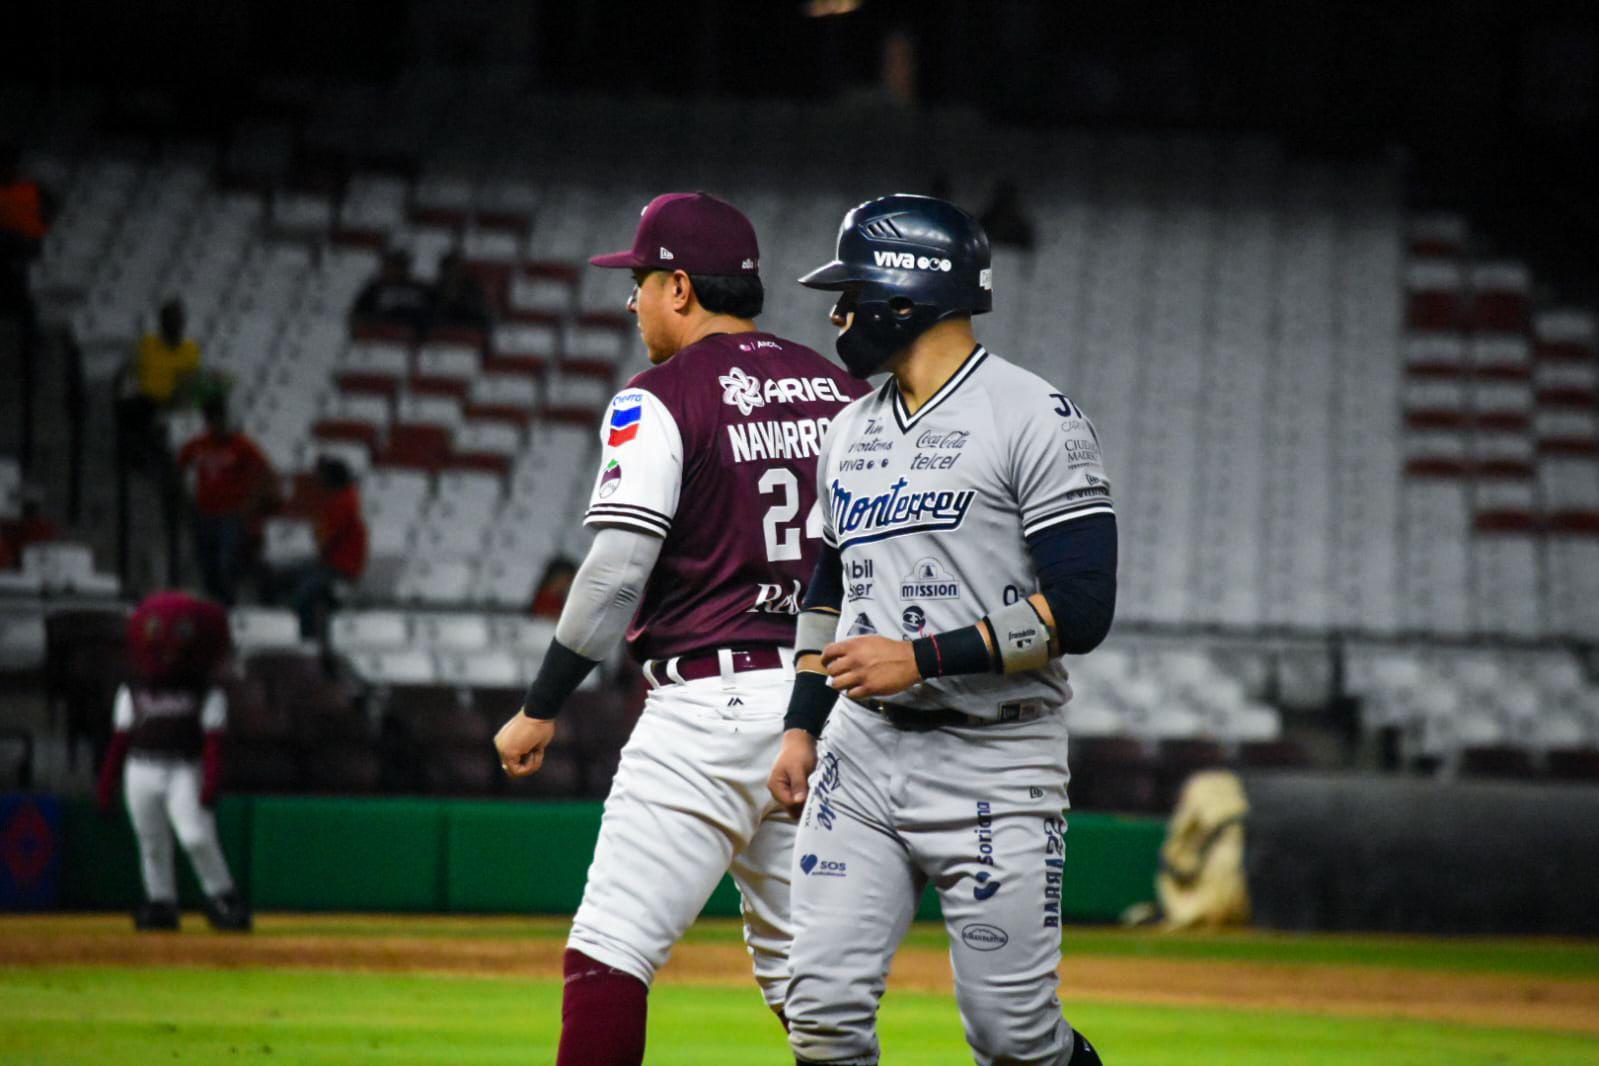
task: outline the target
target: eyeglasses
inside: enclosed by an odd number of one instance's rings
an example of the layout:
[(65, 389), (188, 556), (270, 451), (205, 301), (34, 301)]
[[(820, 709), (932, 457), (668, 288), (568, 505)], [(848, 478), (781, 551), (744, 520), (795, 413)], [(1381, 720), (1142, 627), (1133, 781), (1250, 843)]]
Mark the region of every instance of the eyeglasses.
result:
[(633, 286), (627, 300), (627, 307), (632, 308), (636, 306), (638, 296), (644, 282), (651, 274), (667, 272), (658, 268), (646, 269), (640, 269), (632, 270)]

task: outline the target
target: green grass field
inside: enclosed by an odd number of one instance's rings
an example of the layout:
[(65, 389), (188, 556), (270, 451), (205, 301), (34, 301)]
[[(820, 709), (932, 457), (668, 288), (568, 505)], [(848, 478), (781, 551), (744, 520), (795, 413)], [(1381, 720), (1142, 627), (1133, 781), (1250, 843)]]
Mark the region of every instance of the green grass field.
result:
[[(0, 1061), (13, 1064), (232, 1062), (251, 1059), (284, 1063), (341, 1064), (357, 1060), (420, 1064), (552, 1064), (560, 982), (313, 972), (157, 970), (63, 967), (0, 972)], [(1599, 1041), (1586, 1037), (1422, 1023), (1336, 1019), (1305, 1015), (1096, 1004), (1072, 1011), (1112, 1065), (1181, 1063), (1185, 1066), (1295, 1064), (1540, 1064), (1546, 1066), (1599, 1063)], [(649, 1062), (663, 1066), (755, 1066), (789, 1062), (779, 1031), (752, 991), (662, 985), (653, 996)], [(969, 1062), (952, 1002), (944, 996), (889, 994), (880, 1023), (886, 1064), (930, 1066)]]
[[(556, 979), (298, 969), (7, 963), (7, 948), (26, 936), (44, 944), (67, 936), (132, 939), (119, 919), (0, 920), (0, 1064), (268, 1062), (322, 1064), (369, 1062), (546, 1066), (554, 1061), (561, 983)], [(1110, 1066), (1276, 1066), (1449, 1064), (1453, 1066), (1599, 1064), (1599, 1035), (1299, 1011), (1161, 1005), (1132, 1001), (1073, 1002), (1067, 986), (1068, 1015), (1092, 1035)], [(1452, 974), (1526, 977), (1588, 992), (1599, 985), (1599, 943), (1222, 934), (1175, 938), (1140, 932), (1075, 928), (1067, 930), (1068, 973), (1072, 958), (1237, 963), (1415, 971), (1418, 980)], [(659, 983), (652, 995), (649, 1062), (653, 1066), (784, 1066), (790, 1062), (782, 1035), (752, 986), (691, 984), (681, 979)], [(337, 943), (400, 936), (425, 945), (430, 938), (559, 941), (565, 923), (505, 920), (268, 916), (255, 940), (325, 938)], [(891, 984), (880, 1023), (886, 1066), (947, 1066), (970, 1062), (951, 996), (894, 991)], [(731, 923), (701, 923), (687, 942), (714, 948), (738, 939)], [(917, 927), (907, 941), (908, 949), (942, 949), (942, 930)], [(215, 939), (190, 921), (181, 937), (202, 945)]]

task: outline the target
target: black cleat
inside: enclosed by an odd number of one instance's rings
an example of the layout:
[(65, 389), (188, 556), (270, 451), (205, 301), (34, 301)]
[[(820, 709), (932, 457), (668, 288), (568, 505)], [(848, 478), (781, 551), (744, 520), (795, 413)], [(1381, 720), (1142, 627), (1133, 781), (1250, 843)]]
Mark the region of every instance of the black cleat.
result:
[(1104, 1066), (1100, 1057), (1085, 1035), (1079, 1030), (1074, 1030), (1074, 1051), (1067, 1062), (1067, 1066)]
[(236, 891), (230, 891), (221, 895), (209, 898), (204, 905), (204, 912), (212, 927), (218, 931), (241, 932), (250, 932), (253, 925), (251, 912), (239, 897)]
[(134, 911), (133, 917), (136, 931), (177, 931), (180, 925), (179, 913), (175, 903), (168, 901), (151, 901), (143, 904)]

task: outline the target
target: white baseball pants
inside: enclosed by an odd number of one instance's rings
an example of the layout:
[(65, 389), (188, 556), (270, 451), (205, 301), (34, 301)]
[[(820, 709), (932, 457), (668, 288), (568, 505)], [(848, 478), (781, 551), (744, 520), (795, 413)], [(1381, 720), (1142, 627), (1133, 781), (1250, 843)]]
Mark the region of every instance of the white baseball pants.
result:
[(745, 942), (754, 960), (755, 977), (769, 1006), (780, 1006), (788, 979), (790, 869), (795, 823), (770, 797), (765, 783), (779, 748), (792, 675), (792, 668), (725, 674), (653, 689), (622, 757), (605, 805), (597, 847), (567, 946), (648, 983), (705, 905), (724, 872), (730, 872), (742, 896)]
[(173, 830), (187, 853), (205, 894), (213, 897), (230, 891), (235, 887), (219, 842), (213, 813), (200, 805), (201, 767), (199, 761), (131, 754), (126, 763), (124, 777), (125, 799), (138, 842), (142, 874), (147, 900), (177, 902), (177, 891), (173, 847)]
[(1032, 721), (919, 731), (901, 729), (846, 700), (840, 700), (819, 743), (819, 759), (795, 845), (793, 975), (786, 1001), (792, 1052), (806, 1063), (876, 1064), (881, 1053), (874, 1023), (890, 964), (928, 882), (939, 892), (965, 1034), (979, 1066), (1057, 1066), (1068, 1061), (1074, 1039), (1057, 997), (1067, 772), (1065, 717), (1053, 710)]

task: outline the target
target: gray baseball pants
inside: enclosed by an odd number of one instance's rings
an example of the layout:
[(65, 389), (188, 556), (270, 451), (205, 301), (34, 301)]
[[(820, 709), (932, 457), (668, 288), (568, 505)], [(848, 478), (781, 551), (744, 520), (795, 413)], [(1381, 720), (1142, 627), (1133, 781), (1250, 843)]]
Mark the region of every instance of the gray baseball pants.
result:
[(890, 964), (928, 882), (940, 893), (957, 999), (968, 1042), (979, 1066), (1060, 1066), (1070, 1057), (1074, 1036), (1057, 999), (1067, 771), (1064, 717), (1054, 708), (1031, 721), (922, 730), (903, 729), (846, 699), (839, 702), (818, 745), (819, 759), (796, 840), (791, 901), (795, 932), (786, 1005), (792, 1051), (802, 1062), (875, 1065), (881, 1053), (874, 1023)]

